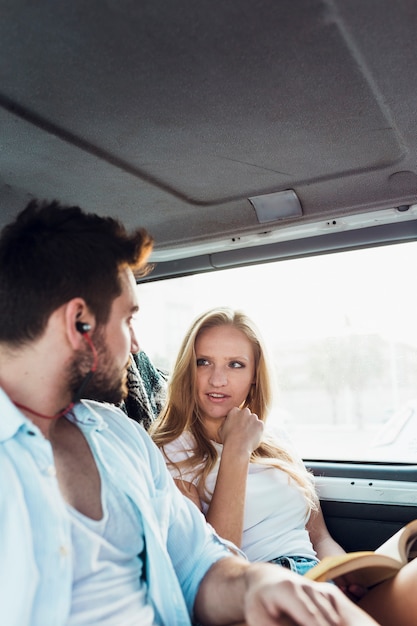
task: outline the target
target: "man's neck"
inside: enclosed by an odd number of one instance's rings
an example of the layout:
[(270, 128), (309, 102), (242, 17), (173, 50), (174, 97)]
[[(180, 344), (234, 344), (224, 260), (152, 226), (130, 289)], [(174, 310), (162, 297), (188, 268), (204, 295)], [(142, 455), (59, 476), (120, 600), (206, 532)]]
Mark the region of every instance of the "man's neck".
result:
[(71, 403), (56, 414), (52, 415), (43, 414), (31, 408), (14, 401), (15, 406), (18, 408), (39, 428), (46, 438), (50, 438), (51, 433), (55, 428), (58, 421), (73, 407), (73, 403)]
[(21, 410), (23, 414), (39, 428), (46, 438), (50, 439), (50, 433), (54, 428), (54, 423), (61, 413), (66, 410), (71, 401), (70, 394), (63, 387), (63, 382), (65, 378), (65, 373), (59, 369), (53, 359), (39, 353), (33, 349), (20, 350), (13, 353), (0, 347), (0, 385), (13, 403)]

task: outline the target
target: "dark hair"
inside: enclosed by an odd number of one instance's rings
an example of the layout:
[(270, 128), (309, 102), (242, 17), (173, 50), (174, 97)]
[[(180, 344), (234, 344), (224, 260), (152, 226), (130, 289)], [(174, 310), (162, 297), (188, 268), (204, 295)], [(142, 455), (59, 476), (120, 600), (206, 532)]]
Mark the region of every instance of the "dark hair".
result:
[(17, 345), (36, 338), (42, 333), (52, 312), (76, 296), (82, 298), (96, 318), (97, 324), (105, 324), (108, 318), (112, 302), (121, 292), (119, 269), (127, 264), (137, 275), (146, 273), (149, 269), (146, 263), (154, 241), (144, 228), (138, 228), (129, 235), (121, 223), (114, 219), (84, 212), (78, 206), (61, 206), (58, 202), (40, 203), (33, 201), (2, 231), (0, 238), (0, 341)]

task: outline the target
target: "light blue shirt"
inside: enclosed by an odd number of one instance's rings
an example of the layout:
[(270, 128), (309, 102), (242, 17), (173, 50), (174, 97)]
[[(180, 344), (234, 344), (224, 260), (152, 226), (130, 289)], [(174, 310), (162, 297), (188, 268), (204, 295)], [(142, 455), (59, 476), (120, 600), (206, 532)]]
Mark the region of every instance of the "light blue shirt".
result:
[[(51, 446), (38, 429), (10, 401), (0, 388), (0, 623), (5, 626), (65, 626), (70, 611), (72, 584), (71, 532), (69, 517), (57, 483)], [(144, 536), (146, 548), (146, 575), (150, 600), (161, 624), (168, 626), (189, 626), (197, 590), (204, 575), (216, 561), (231, 554), (230, 550), (209, 527), (197, 507), (179, 492), (167, 471), (162, 455), (141, 426), (126, 417), (123, 412), (111, 406), (83, 400), (73, 410), (69, 418), (80, 427), (96, 459), (100, 459), (111, 479), (133, 502)]]

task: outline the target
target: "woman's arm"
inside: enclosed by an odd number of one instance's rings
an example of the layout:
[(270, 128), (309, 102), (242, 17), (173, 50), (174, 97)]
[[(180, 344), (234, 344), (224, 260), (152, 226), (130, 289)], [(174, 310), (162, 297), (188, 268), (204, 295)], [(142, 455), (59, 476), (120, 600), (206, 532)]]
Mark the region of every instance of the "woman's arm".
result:
[[(230, 541), (240, 548), (242, 540), (247, 478), (251, 453), (260, 443), (263, 432), (263, 422), (247, 408), (243, 409), (234, 408), (228, 415), (221, 428), (219, 434), (223, 444), (223, 449), (214, 491), (206, 516), (207, 520), (221, 537)], [(202, 510), (201, 500), (196, 486), (189, 482), (174, 478), (176, 484), (180, 491)]]
[(262, 438), (264, 423), (247, 408), (243, 409), (235, 408), (231, 410), (219, 431), (219, 436), (223, 444), (223, 450), (215, 487), (206, 516), (207, 521), (212, 525), (220, 536), (241, 547), (242, 540), (247, 478), (251, 454), (253, 450), (257, 448)]
[(320, 560), (326, 556), (330, 556), (344, 553), (345, 552), (341, 546), (332, 538), (327, 528), (321, 509), (319, 508), (317, 511), (313, 511), (306, 526), (310, 536), (311, 541), (316, 552), (317, 556)]

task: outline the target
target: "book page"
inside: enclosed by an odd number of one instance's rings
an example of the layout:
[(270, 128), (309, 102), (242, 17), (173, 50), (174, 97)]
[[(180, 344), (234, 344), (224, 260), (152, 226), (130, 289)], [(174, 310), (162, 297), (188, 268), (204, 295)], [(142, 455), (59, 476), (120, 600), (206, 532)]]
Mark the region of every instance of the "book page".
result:
[(417, 520), (414, 520), (406, 525), (375, 550), (375, 554), (383, 554), (391, 557), (402, 563), (404, 565), (410, 560), (417, 556)]
[[(402, 565), (401, 562), (381, 554), (377, 555), (373, 552), (356, 552), (334, 557), (325, 557), (320, 563), (304, 575), (312, 580), (321, 581), (327, 581), (332, 580), (343, 585), (352, 584), (354, 583), (366, 587), (370, 587), (395, 575)], [(343, 577), (343, 581), (338, 581), (339, 577)]]

